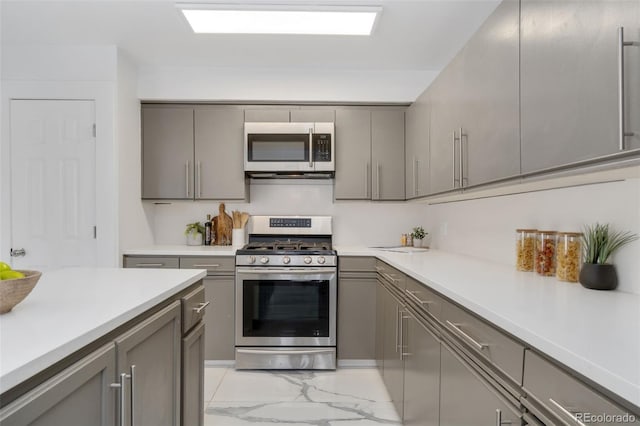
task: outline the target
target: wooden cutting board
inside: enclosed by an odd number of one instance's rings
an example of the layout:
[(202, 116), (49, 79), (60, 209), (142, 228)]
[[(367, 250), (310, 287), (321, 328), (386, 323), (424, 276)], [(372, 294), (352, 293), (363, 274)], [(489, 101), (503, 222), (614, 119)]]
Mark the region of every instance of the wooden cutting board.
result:
[(215, 245), (231, 245), (232, 239), (233, 219), (225, 211), (225, 204), (221, 203), (219, 206), (219, 215), (214, 218), (214, 224), (213, 224), (215, 236)]

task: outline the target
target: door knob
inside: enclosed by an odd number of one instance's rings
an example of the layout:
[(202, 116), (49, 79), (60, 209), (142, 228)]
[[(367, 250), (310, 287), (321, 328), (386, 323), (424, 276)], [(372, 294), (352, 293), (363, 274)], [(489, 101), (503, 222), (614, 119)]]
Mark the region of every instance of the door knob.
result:
[(13, 257), (21, 257), (26, 255), (26, 253), (25, 249), (21, 248), (23, 249), (10, 249), (10, 256)]

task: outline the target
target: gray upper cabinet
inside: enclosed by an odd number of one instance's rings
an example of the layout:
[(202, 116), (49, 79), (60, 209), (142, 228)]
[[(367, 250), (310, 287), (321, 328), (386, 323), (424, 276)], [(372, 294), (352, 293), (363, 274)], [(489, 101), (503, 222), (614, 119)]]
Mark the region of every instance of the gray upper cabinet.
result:
[(290, 118), (290, 112), (288, 108), (277, 108), (269, 107), (245, 109), (244, 114), (244, 122), (289, 122)]
[(189, 107), (167, 107), (159, 105), (144, 105), (142, 109), (142, 198), (151, 199), (192, 199), (194, 195), (194, 148), (193, 109)]
[(544, 0), (522, 0), (521, 49), (522, 172), (527, 173), (619, 152), (620, 148), (629, 149), (640, 148), (640, 46), (623, 46), (625, 85), (624, 101), (626, 112), (625, 132), (635, 132), (634, 136), (624, 138), (624, 146), (620, 147), (618, 98), (619, 72), (619, 28), (624, 26), (624, 42), (640, 41), (640, 2), (606, 0), (590, 1)]
[(314, 108), (302, 107), (299, 109), (294, 109), (290, 110), (290, 122), (335, 122), (335, 110), (332, 108)]
[(334, 194), (335, 200), (346, 199), (356, 200), (361, 199), (371, 199), (371, 113), (368, 109), (350, 108), (340, 108), (335, 111), (336, 153), (336, 164)]
[(136, 425), (176, 426), (180, 425), (181, 331), (180, 321), (181, 311), (180, 301), (176, 301), (152, 316), (120, 337), (116, 339), (118, 376), (125, 374), (131, 376), (126, 382), (126, 394), (130, 399), (124, 408), (126, 422), (124, 426), (132, 426), (129, 420), (133, 418)]
[(462, 90), (460, 110), (460, 124), (462, 128), (463, 186), (475, 185), (498, 179), (517, 176), (520, 172), (519, 95), (519, 0), (504, 0), (471, 38), (462, 51)]
[(371, 153), (372, 175), (372, 200), (405, 200), (405, 139), (404, 135), (405, 123), (404, 109), (376, 109), (371, 111)]
[(405, 176), (406, 198), (409, 199), (427, 195), (429, 192), (429, 136), (430, 104), (428, 98), (430, 92), (425, 92), (406, 110), (405, 117), (406, 121), (405, 125), (406, 129), (405, 140), (406, 151), (405, 156)]
[(202, 106), (195, 109), (194, 121), (195, 135), (195, 199), (215, 199), (219, 200), (246, 199), (247, 185), (243, 168), (244, 155), (243, 140), (243, 111), (240, 107), (228, 106)]
[(117, 391), (109, 386), (114, 382), (115, 374), (115, 346), (111, 343), (92, 353), (5, 407), (0, 412), (0, 422), (3, 426), (48, 425), (65, 425), (110, 426), (116, 424), (115, 417)]
[(459, 108), (462, 91), (462, 58), (459, 54), (441, 73), (428, 90), (431, 105), (430, 126), (430, 193), (438, 193), (451, 190), (460, 187), (459, 159), (460, 149), (459, 129), (461, 125), (459, 117)]

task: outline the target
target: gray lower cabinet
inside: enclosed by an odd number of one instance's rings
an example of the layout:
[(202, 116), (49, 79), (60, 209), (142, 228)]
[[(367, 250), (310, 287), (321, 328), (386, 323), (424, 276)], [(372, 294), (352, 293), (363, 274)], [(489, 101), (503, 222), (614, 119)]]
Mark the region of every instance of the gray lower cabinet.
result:
[(376, 286), (377, 282), (375, 278), (340, 278), (338, 288), (338, 333), (337, 354), (339, 359), (375, 360), (375, 344), (376, 330), (374, 326), (376, 311)]
[(521, 425), (521, 410), (507, 401), (488, 383), (482, 377), (471, 365), (446, 344), (442, 342), (441, 350), (440, 416), (440, 424), (447, 425), (481, 426), (488, 425)]
[(195, 173), (195, 199), (205, 199), (228, 200), (239, 199), (243, 200), (247, 198), (247, 181), (245, 177), (243, 168), (244, 160), (244, 145), (243, 141), (244, 123), (243, 110), (238, 106), (197, 106), (194, 113)]
[(181, 301), (175, 301), (115, 340), (117, 351), (117, 375), (122, 378), (125, 374), (124, 389), (119, 390), (126, 395), (124, 407), (118, 407), (124, 414), (124, 426), (178, 426), (180, 422), (181, 334)]
[(336, 200), (347, 199), (353, 200), (371, 199), (371, 112), (367, 109), (351, 107), (337, 108), (335, 112), (336, 154), (336, 166), (334, 186), (334, 196)]
[(526, 173), (598, 157), (640, 147), (640, 46), (632, 45), (622, 47), (624, 58), (624, 77), (625, 133), (633, 132), (634, 136), (625, 136), (620, 142), (619, 77), (619, 29), (624, 27), (624, 42), (640, 42), (640, 2), (624, 0), (567, 1), (563, 0), (521, 0), (521, 105), (522, 129), (522, 171)]
[(60, 425), (111, 426), (117, 423), (115, 419), (117, 392), (110, 386), (114, 381), (116, 369), (116, 353), (114, 344), (111, 343), (92, 353), (0, 410), (0, 423), (4, 426), (55, 426)]
[(194, 199), (194, 148), (193, 107), (185, 106), (143, 105), (142, 110), (142, 199)]
[(375, 327), (376, 331), (375, 352), (375, 358), (377, 367), (380, 374), (383, 375), (384, 365), (384, 346), (385, 342), (384, 338), (385, 326), (385, 315), (384, 317), (385, 300), (387, 297), (387, 292), (379, 281), (376, 286), (376, 314)]
[(204, 333), (205, 327), (204, 323), (200, 323), (182, 339), (182, 379), (181, 396), (182, 400), (181, 407), (182, 426), (202, 426), (204, 423), (204, 397), (203, 393), (204, 387), (204, 350), (205, 344)]
[(430, 113), (429, 92), (425, 92), (416, 99), (416, 100), (406, 111), (405, 116), (406, 122), (405, 127), (405, 186), (406, 198), (410, 199), (423, 196), (428, 195), (429, 191), (430, 172), (429, 171), (429, 135)]
[(205, 360), (235, 360), (235, 331), (234, 327), (235, 321), (235, 307), (234, 303), (235, 297), (235, 293), (234, 286), (235, 280), (233, 276), (213, 276), (209, 275), (204, 279), (205, 293), (205, 300), (211, 302), (204, 315), (204, 322), (206, 327), (205, 352)]
[(404, 324), (403, 329), (404, 333), (403, 340), (405, 353), (404, 358), (404, 391), (403, 424), (408, 426), (412, 425), (421, 426), (437, 426), (439, 422), (440, 376), (440, 341), (435, 332), (417, 313), (407, 310), (403, 318)]
[(460, 123), (462, 130), (462, 143), (463, 186), (477, 185), (499, 179), (520, 175), (519, 89), (519, 0), (504, 0), (471, 38), (460, 53), (463, 66), (461, 70), (462, 80), (462, 101), (459, 105)]
[(383, 360), (382, 377), (392, 402), (401, 419), (403, 415), (404, 383), (404, 365), (402, 357), (402, 344), (400, 340), (402, 335), (401, 326), (402, 306), (387, 289), (383, 289), (383, 325), (384, 329), (383, 334)]
[(405, 120), (404, 109), (376, 109), (371, 111), (371, 134), (372, 200), (405, 200)]

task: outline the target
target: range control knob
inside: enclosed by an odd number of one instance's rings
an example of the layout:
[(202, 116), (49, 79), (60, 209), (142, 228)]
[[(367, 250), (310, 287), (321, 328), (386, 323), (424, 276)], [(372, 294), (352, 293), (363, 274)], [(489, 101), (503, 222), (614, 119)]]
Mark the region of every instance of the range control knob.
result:
[(303, 260), (305, 264), (310, 264), (312, 261), (311, 257), (307, 256), (303, 259)]
[(256, 260), (255, 256), (249, 256), (247, 259), (248, 263), (250, 264), (254, 264)]
[(324, 256), (319, 256), (317, 259), (318, 264), (325, 264), (326, 260)]
[(269, 258), (267, 257), (262, 257), (261, 256), (260, 261), (263, 264), (267, 264), (269, 262)]
[(284, 256), (282, 260), (283, 263), (285, 264), (289, 264), (291, 260), (289, 256)]

